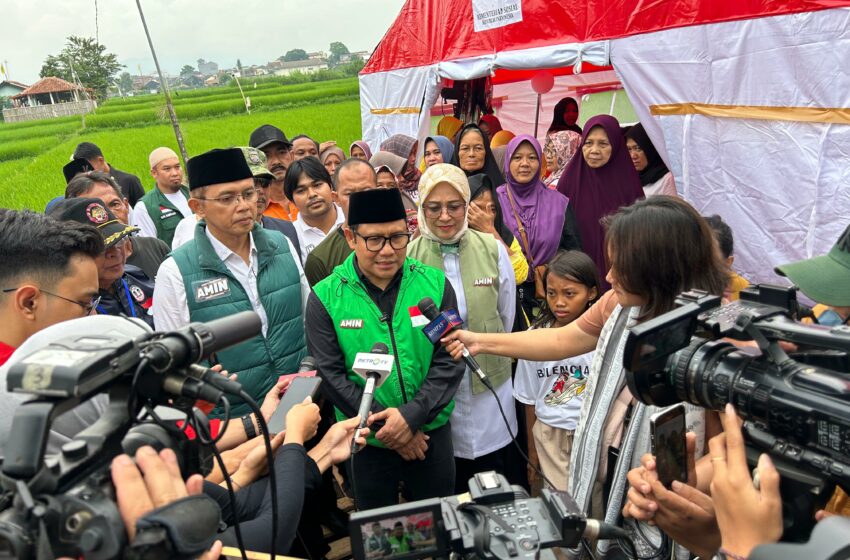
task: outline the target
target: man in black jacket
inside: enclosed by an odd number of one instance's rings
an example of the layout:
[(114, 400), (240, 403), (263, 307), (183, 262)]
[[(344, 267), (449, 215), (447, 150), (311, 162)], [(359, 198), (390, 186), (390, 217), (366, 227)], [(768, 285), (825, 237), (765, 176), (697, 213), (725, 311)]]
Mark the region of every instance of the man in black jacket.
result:
[(136, 176), (119, 170), (107, 162), (101, 150), (96, 144), (89, 142), (83, 142), (77, 145), (73, 155), (73, 159), (85, 159), (90, 163), (94, 170), (105, 173), (114, 179), (121, 188), (124, 196), (129, 202), (132, 208), (145, 193), (140, 179)]

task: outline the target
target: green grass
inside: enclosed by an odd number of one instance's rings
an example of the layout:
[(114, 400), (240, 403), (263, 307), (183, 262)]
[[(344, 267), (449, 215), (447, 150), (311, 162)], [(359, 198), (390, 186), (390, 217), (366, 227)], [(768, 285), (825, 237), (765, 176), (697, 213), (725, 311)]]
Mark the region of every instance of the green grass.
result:
[[(154, 124), (129, 128), (96, 129), (94, 125), (63, 140), (56, 134), (11, 142), (10, 146), (28, 145), (26, 150), (16, 149), (23, 154), (3, 162), (2, 151), (8, 143), (0, 142), (0, 207), (19, 209), (28, 208), (41, 211), (50, 199), (63, 193), (64, 181), (61, 170), (78, 142), (91, 141), (99, 145), (110, 163), (122, 170), (138, 175), (147, 189), (152, 187), (147, 164), (148, 153), (158, 146), (177, 148), (171, 124)], [(205, 112), (200, 113), (208, 118), (181, 121), (181, 127), (190, 157), (213, 148), (247, 144), (250, 132), (260, 125), (269, 123), (278, 126), (291, 137), (300, 133), (308, 133), (319, 141), (336, 140), (340, 146), (347, 146), (361, 136), (359, 102), (355, 99), (323, 104), (329, 93), (341, 86), (322, 87), (312, 98), (298, 101), (307, 105), (292, 108), (274, 109), (249, 115), (242, 113), (219, 117)], [(1, 125), (0, 135), (18, 127), (11, 125)], [(64, 122), (51, 121), (56, 132)], [(35, 158), (31, 153), (37, 145), (40, 149)], [(97, 117), (96, 113), (87, 118), (87, 124)], [(285, 95), (296, 95), (301, 92), (289, 92)], [(124, 117), (137, 111), (127, 111)]]

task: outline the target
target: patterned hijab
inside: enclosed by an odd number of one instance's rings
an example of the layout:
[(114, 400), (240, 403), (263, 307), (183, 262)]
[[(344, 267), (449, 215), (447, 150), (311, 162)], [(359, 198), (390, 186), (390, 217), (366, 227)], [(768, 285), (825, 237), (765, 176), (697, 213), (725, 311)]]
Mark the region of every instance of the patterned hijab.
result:
[[(418, 143), (415, 138), (401, 134), (396, 134), (385, 140), (381, 145), (381, 151), (387, 151), (397, 155), (409, 162), (409, 155), (415, 150)], [(421, 171), (414, 165), (408, 163), (402, 172), (399, 177), (401, 190), (413, 198), (416, 199), (416, 192), (421, 175)]]
[[(444, 163), (433, 165), (423, 173), (419, 186), (419, 197), (421, 202), (418, 211), (418, 223), (420, 233), (423, 237), (441, 244), (450, 245), (458, 242), (468, 230), (468, 208), (470, 200), (470, 186), (464, 171), (453, 165)], [(458, 233), (452, 238), (448, 240), (440, 239), (428, 227), (424, 213), (424, 205), (430, 193), (440, 183), (447, 183), (457, 190), (466, 204), (463, 220), (463, 224)]]
[(577, 152), (581, 142), (581, 134), (571, 131), (561, 131), (550, 133), (547, 137), (545, 150), (550, 148), (556, 155), (557, 168), (552, 170), (550, 174), (543, 182), (550, 188), (555, 189), (563, 171), (568, 163)]
[(349, 152), (351, 155), (353, 147), (357, 146), (365, 153), (367, 162), (372, 157), (372, 153), (370, 148), (368, 144), (363, 140), (357, 140), (350, 145)]

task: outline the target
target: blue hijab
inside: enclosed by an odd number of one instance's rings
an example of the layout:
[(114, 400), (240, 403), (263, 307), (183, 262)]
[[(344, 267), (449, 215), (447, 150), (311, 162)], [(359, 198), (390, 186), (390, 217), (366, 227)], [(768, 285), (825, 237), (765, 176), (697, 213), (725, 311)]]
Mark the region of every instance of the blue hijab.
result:
[(437, 145), (442, 155), (444, 163), (451, 163), (454, 152), (454, 146), (451, 140), (444, 136), (436, 135), (427, 137), (423, 146), (427, 145), (428, 141), (434, 141)]

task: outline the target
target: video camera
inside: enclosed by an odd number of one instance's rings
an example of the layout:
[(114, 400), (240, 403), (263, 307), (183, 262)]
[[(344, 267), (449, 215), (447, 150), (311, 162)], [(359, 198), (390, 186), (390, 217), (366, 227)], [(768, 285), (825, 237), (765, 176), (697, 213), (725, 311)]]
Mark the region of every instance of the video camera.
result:
[[(727, 403), (732, 403), (745, 422), (743, 428), (748, 446), (748, 458), (754, 465), (760, 452), (768, 452), (785, 480), (795, 481), (821, 504), (829, 498), (836, 483), (847, 491), (850, 482), (850, 328), (799, 324), (794, 320), (798, 312), (796, 289), (770, 285), (759, 285), (742, 291), (740, 300), (721, 306), (721, 298), (698, 291), (681, 293), (674, 310), (632, 328), (627, 339), (624, 357), (628, 386), (634, 396), (645, 404), (667, 406), (683, 401), (705, 408), (722, 411)], [(722, 338), (755, 341), (756, 347), (736, 346)], [(783, 341), (798, 347), (789, 355), (781, 346)]]
[[(217, 351), (260, 333), (260, 320), (254, 312), (245, 312), (204, 324), (195, 323), (171, 333), (152, 333), (136, 339), (109, 334), (83, 334), (65, 337), (33, 352), (11, 367), (7, 376), (9, 391), (33, 394), (37, 397), (21, 404), (15, 414), (0, 473), (0, 558), (84, 557), (93, 560), (123, 557), (128, 546), (123, 522), (117, 507), (109, 470), (112, 459), (123, 452), (131, 455), (143, 445), (174, 448), (185, 476), (198, 472), (206, 475), (211, 467), (210, 455), (198, 440), (190, 441), (182, 430), (153, 423), (135, 424), (144, 407), (156, 418), (153, 407), (163, 405), (189, 412), (189, 422), (205, 419), (191, 413), (196, 399), (217, 403), (239, 385), (195, 364)], [(101, 393), (108, 393), (108, 408), (101, 418), (60, 448), (61, 452), (45, 459), (45, 450), (54, 418)], [(186, 557), (188, 553), (179, 546), (181, 528), (172, 526), (167, 534), (159, 532), (159, 541), (147, 542), (147, 553), (172, 558)], [(194, 511), (188, 518), (202, 524), (205, 512), (213, 516), (213, 535), (220, 515), (216, 512)], [(192, 539), (197, 533), (182, 537)]]
[[(349, 517), (352, 555), (357, 560), (375, 559), (410, 560), (418, 558), (447, 558), (450, 554), (487, 559), (509, 559), (538, 558), (542, 550), (554, 547), (577, 547), (582, 538), (608, 538), (626, 536), (620, 529), (586, 519), (568, 494), (543, 488), (540, 498), (531, 498), (522, 487), (510, 484), (502, 475), (490, 471), (477, 474), (469, 480), (469, 493), (456, 496), (429, 499), (354, 513)], [(412, 535), (407, 529), (412, 526)]]

